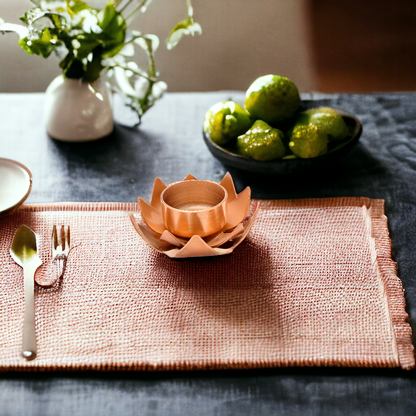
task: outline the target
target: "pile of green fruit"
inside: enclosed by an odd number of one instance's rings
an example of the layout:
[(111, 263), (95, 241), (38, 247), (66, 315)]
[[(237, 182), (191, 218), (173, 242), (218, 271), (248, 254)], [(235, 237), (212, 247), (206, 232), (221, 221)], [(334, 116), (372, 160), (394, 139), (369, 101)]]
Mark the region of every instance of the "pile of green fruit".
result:
[(222, 147), (232, 149), (239, 154), (260, 161), (268, 161), (283, 158), (312, 158), (325, 154), (328, 150), (328, 145), (335, 141), (339, 141), (348, 137), (349, 131), (344, 119), (334, 109), (323, 107), (301, 111), (301, 99), (296, 85), (287, 78), (275, 75), (265, 75), (254, 81), (247, 91), (244, 108), (232, 101), (220, 102), (211, 107), (206, 113), (204, 123), (204, 131), (214, 143)]

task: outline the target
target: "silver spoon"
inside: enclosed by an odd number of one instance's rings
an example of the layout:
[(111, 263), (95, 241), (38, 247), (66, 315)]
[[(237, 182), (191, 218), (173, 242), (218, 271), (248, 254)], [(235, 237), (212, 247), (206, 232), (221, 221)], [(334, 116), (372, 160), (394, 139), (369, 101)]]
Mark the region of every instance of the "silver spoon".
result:
[(10, 253), (15, 262), (23, 268), (24, 274), (24, 289), (25, 305), (22, 348), (22, 356), (28, 360), (33, 360), (36, 356), (37, 352), (35, 328), (34, 292), (34, 276), (37, 269), (42, 263), (37, 253), (37, 235), (28, 227), (22, 224), (16, 232), (11, 246)]

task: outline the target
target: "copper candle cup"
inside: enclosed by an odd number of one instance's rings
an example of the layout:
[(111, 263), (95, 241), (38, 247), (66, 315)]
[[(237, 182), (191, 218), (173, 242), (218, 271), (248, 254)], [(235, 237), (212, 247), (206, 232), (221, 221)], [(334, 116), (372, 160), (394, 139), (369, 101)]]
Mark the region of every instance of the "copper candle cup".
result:
[(258, 212), (260, 205), (259, 201), (250, 202), (250, 188), (248, 187), (237, 195), (231, 175), (227, 173), (220, 183), (203, 180), (198, 180), (190, 174), (181, 182), (176, 182), (167, 186), (159, 178), (155, 179), (150, 204), (139, 197), (138, 202), (140, 212), (135, 214), (131, 213), (130, 218), (136, 230), (146, 243), (154, 249), (172, 258), (180, 258), (218, 256), (231, 253), (246, 237)]
[(224, 187), (217, 183), (211, 181), (201, 180), (196, 181), (187, 181), (177, 182), (170, 185), (161, 193), (161, 203), (163, 219), (166, 228), (175, 235), (182, 237), (189, 238), (195, 235), (205, 237), (220, 231), (226, 223), (228, 215), (228, 194)]

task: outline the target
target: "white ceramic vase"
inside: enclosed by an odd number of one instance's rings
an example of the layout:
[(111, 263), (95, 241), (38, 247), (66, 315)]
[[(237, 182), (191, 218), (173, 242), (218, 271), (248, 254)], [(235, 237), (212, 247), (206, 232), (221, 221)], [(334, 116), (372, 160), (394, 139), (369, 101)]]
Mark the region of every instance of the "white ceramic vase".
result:
[(48, 87), (46, 91), (45, 114), (45, 121), (47, 132), (52, 138), (63, 141), (72, 142), (80, 142), (96, 140), (107, 136), (112, 133), (114, 127), (111, 94), (109, 86), (104, 80), (100, 78), (92, 83), (84, 82), (80, 79), (69, 79), (61, 75), (54, 79)]

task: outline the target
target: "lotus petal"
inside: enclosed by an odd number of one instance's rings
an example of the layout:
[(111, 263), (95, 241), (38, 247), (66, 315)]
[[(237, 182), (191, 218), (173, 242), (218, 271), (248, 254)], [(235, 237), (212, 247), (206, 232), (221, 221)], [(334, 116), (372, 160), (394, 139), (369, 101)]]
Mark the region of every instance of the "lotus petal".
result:
[(237, 196), (234, 183), (230, 173), (228, 171), (222, 180), (219, 184), (224, 187), (227, 191), (228, 195), (228, 203), (232, 202)]
[(221, 232), (216, 235), (212, 236), (209, 238), (204, 238), (208, 245), (212, 247), (218, 247), (237, 236), (242, 232), (244, 231), (244, 228), (242, 223), (240, 223), (232, 230), (228, 232)]
[(182, 247), (185, 246), (188, 241), (188, 239), (186, 239), (180, 238), (171, 233), (169, 230), (165, 230), (160, 237), (160, 240), (167, 242), (173, 245), (178, 247)]
[(158, 210), (150, 205), (139, 196), (138, 200), (142, 216), (148, 226), (153, 230), (161, 235), (166, 228), (164, 224), (162, 214), (160, 210)]
[(133, 214), (130, 214), (130, 218), (133, 225), (136, 230), (147, 244), (154, 249), (162, 253), (165, 253), (172, 248), (172, 245), (163, 241), (160, 241), (160, 235), (151, 229), (147, 228), (136, 222), (136, 219)]
[(161, 202), (160, 198), (161, 194), (166, 187), (166, 186), (160, 178), (156, 178), (154, 182), (153, 188), (150, 205), (156, 209), (160, 211), (161, 209)]
[(260, 209), (260, 202), (257, 202), (257, 205), (250, 219), (243, 224), (244, 230), (242, 234), (238, 236), (238, 237), (233, 243), (230, 248), (233, 250), (247, 237), (248, 233), (249, 232)]
[(216, 251), (218, 257), (218, 255), (224, 255), (229, 254), (233, 252), (233, 249), (231, 248), (217, 248), (219, 247), (213, 249)]
[(188, 242), (175, 256), (175, 258), (198, 257), (216, 256), (217, 252), (211, 247), (198, 235), (194, 235)]
[(235, 227), (238, 224), (243, 221), (246, 215), (250, 201), (251, 191), (249, 187), (246, 187), (228, 206), (228, 217), (226, 225), (223, 228), (223, 230), (228, 230)]
[(191, 180), (196, 180), (198, 179), (193, 176), (194, 175), (188, 174), (186, 178), (185, 177), (184, 181)]

